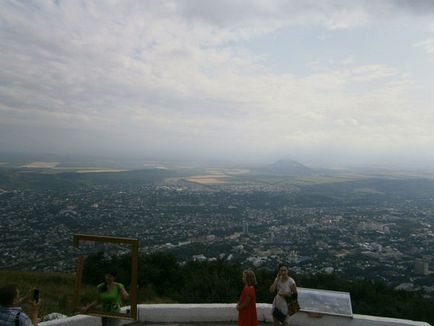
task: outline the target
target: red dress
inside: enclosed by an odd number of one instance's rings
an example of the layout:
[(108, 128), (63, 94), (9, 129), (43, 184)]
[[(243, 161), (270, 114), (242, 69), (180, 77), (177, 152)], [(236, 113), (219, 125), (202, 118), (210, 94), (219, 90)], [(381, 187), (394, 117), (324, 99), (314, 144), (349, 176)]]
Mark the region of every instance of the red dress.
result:
[(242, 304), (245, 302), (247, 296), (250, 296), (250, 302), (247, 307), (243, 308), (244, 309), (239, 310), (238, 321), (238, 326), (258, 326), (256, 307), (256, 299), (255, 288), (252, 286), (247, 286), (243, 288), (240, 296), (239, 303)]

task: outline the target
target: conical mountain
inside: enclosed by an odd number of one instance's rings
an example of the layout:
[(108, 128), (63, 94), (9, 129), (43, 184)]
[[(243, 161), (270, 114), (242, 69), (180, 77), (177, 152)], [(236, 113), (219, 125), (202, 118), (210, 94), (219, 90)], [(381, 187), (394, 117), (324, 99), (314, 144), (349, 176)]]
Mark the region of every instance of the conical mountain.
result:
[(315, 171), (312, 169), (304, 165), (297, 161), (289, 159), (282, 159), (270, 164), (257, 169), (258, 174), (259, 173), (271, 174), (275, 175), (296, 176), (310, 176), (315, 175)]

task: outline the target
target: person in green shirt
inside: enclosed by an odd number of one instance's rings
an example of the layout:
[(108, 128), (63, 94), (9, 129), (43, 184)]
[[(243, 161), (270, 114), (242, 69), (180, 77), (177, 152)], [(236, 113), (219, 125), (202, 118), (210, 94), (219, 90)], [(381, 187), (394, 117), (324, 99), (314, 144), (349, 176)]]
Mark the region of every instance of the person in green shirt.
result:
[[(115, 281), (116, 276), (116, 272), (112, 271), (105, 272), (105, 281), (97, 286), (98, 292), (98, 296), (97, 300), (88, 305), (84, 308), (84, 312), (86, 312), (93, 307), (97, 305), (101, 305), (103, 312), (115, 313), (119, 313), (120, 311), (122, 301), (126, 301), (129, 297), (129, 295), (125, 289), (124, 285)], [(102, 317), (102, 326), (110, 325), (111, 318)]]

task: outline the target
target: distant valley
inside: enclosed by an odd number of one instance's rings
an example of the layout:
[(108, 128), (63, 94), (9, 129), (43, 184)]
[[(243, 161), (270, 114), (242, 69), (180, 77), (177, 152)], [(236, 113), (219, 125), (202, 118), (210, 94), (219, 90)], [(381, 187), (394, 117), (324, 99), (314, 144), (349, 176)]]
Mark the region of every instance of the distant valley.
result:
[[(434, 181), (431, 174), (418, 171), (372, 171), (313, 169), (295, 161), (283, 160), (260, 166), (186, 163), (154, 161), (130, 163), (129, 167), (112, 161), (104, 162), (94, 160), (80, 161), (41, 160), (36, 157), (29, 161), (0, 159), (4, 163), (0, 168), (0, 206), (1, 230), (5, 236), (0, 244), (0, 267), (20, 270), (69, 272), (73, 270), (75, 253), (71, 241), (73, 233), (83, 233), (137, 237), (140, 242), (140, 250), (145, 253), (169, 250), (182, 261), (196, 259), (238, 261), (244, 265), (272, 269), (280, 261), (287, 261), (295, 272), (305, 274), (326, 271), (347, 279), (377, 279), (396, 287), (412, 278), (411, 288), (434, 296), (434, 290), (429, 287), (434, 281), (432, 270), (434, 263)], [(415, 266), (426, 266), (421, 271)]]

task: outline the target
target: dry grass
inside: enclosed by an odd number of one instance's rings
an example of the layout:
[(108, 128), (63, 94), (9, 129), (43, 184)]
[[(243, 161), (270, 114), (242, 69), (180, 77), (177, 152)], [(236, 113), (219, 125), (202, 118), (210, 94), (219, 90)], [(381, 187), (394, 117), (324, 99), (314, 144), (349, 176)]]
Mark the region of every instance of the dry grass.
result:
[[(55, 312), (61, 313), (70, 316), (75, 314), (72, 304), (74, 295), (75, 274), (59, 273), (27, 272), (5, 271), (0, 271), (0, 286), (11, 283), (17, 284), (19, 288), (21, 296), (25, 295), (31, 289), (36, 288), (40, 289), (41, 306), (39, 314), (40, 318), (50, 313)], [(173, 303), (174, 301), (168, 298), (161, 298), (147, 289), (139, 291), (138, 296), (138, 303)], [(96, 287), (82, 284), (80, 299), (81, 305), (87, 304), (93, 301), (96, 295)], [(28, 313), (28, 307), (25, 303), (22, 307), (24, 312)]]
[[(26, 272), (4, 271), (0, 271), (0, 284), (2, 285), (10, 283), (14, 283), (18, 285), (21, 295), (23, 295), (33, 288), (37, 288), (40, 290), (41, 306), (39, 316), (43, 316), (52, 312), (57, 312), (68, 315), (72, 315), (73, 313), (72, 302), (74, 290), (74, 274), (58, 273), (48, 273)], [(23, 308), (25, 312), (29, 309), (24, 304)]]
[(226, 183), (226, 180), (223, 179), (230, 177), (226, 175), (217, 175), (219, 174), (214, 175), (210, 174), (212, 175), (196, 176), (191, 176), (185, 179), (188, 180), (186, 181), (202, 184), (221, 184)]
[(38, 161), (34, 161), (34, 162), (24, 165), (20, 166), (22, 167), (27, 168), (54, 168), (60, 163), (58, 162), (50, 162)]

